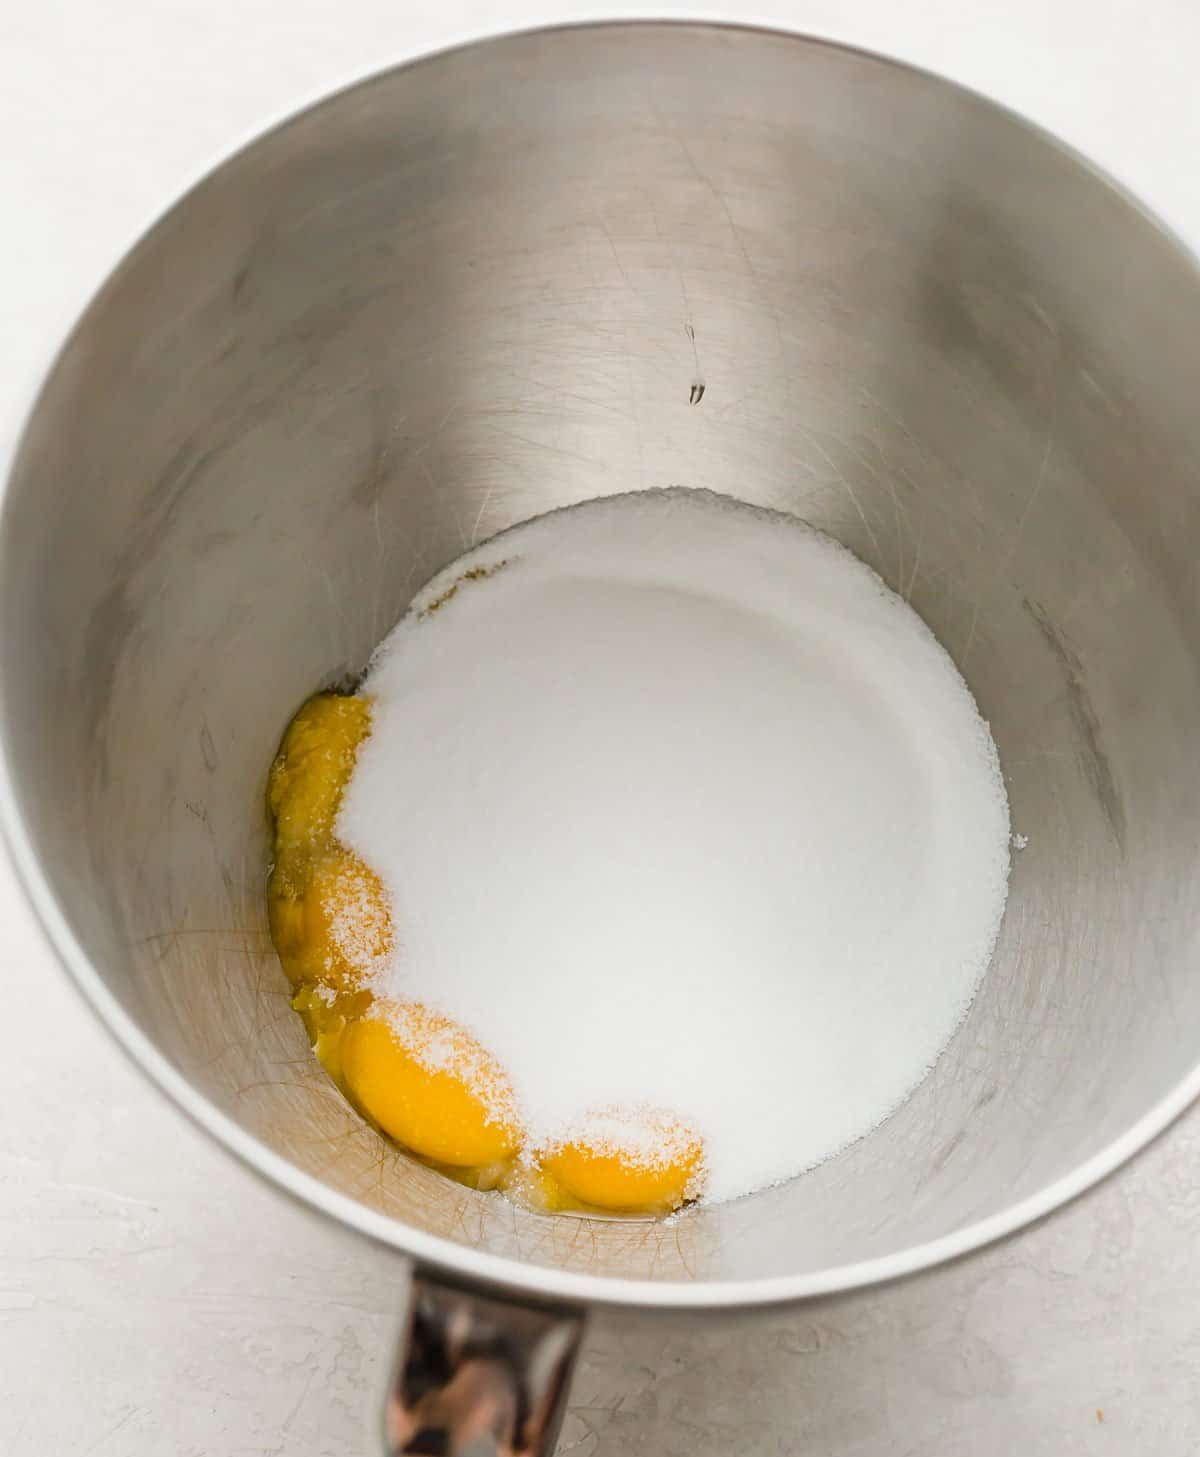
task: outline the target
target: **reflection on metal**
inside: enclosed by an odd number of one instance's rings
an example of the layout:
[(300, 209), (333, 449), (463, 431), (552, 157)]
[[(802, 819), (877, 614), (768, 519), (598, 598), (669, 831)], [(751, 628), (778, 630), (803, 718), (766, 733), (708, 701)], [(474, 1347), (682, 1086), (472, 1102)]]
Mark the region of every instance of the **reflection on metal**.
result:
[[(759, 1306), (897, 1275), (976, 1246), (1059, 1203), (1148, 1139), (1199, 1085), (1200, 765), (1200, 275), (1179, 248), (1104, 180), (1013, 117), (932, 77), (784, 35), (703, 25), (615, 26), (505, 37), (385, 74), (277, 128), (202, 182), (126, 259), (80, 323), (34, 410), (13, 468), (0, 529), (0, 819), (66, 963), (123, 1043), (198, 1120), (284, 1188), (424, 1263), (539, 1298), (647, 1306)], [(701, 486), (796, 514), (847, 544), (908, 599), (961, 665), (994, 734), (1022, 836), (994, 965), (957, 1037), (921, 1088), (868, 1138), (789, 1184), (658, 1224), (551, 1218), (456, 1184), (382, 1146), (312, 1059), (265, 932), (263, 778), (288, 718), (317, 686), (350, 680), (423, 582), (472, 543), (533, 514), (620, 489)]]
[(406, 1453), (443, 1457), (535, 1457), (552, 1452), (583, 1324), (580, 1314), (486, 1299), (416, 1276), (409, 1306), (408, 1327), (400, 1348), (385, 1413), (385, 1440), (388, 1457)]

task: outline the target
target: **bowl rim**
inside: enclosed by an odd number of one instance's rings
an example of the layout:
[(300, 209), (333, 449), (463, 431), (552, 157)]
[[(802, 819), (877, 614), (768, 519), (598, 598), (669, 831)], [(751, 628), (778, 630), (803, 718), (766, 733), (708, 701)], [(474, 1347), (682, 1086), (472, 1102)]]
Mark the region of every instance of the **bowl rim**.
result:
[[(890, 1254), (794, 1275), (728, 1280), (638, 1280), (568, 1270), (488, 1253), (427, 1232), (371, 1209), (334, 1190), (269, 1148), (197, 1090), (140, 1028), (110, 990), (72, 930), (37, 856), (18, 802), (7, 725), (5, 682), (0, 674), (0, 834), (46, 942), (104, 1028), (140, 1071), (198, 1127), (259, 1177), (297, 1203), (428, 1270), (523, 1297), (610, 1308), (709, 1311), (779, 1306), (892, 1282), (956, 1260), (1028, 1228), (1095, 1187), (1163, 1133), (1200, 1095), (1200, 1063), (1107, 1146), (1040, 1190), (987, 1217), (939, 1237)], [(1037, 138), (1116, 195), (1164, 238), (1200, 276), (1200, 257), (1174, 229), (1102, 167), (1020, 113), (955, 80), (880, 52), (808, 32), (767, 25), (703, 18), (641, 16), (503, 29), (414, 55), (339, 87), (287, 114), (217, 161), (158, 214), (109, 271), (54, 354), (1, 460), (0, 535), (11, 529), (10, 483), (28, 429), (64, 360), (118, 273), (150, 242), (162, 224), (223, 169), (273, 135), (348, 96), (386, 82), (400, 72), (438, 62), (457, 53), (525, 39), (579, 32), (655, 29), (744, 33), (861, 58), (949, 91)]]

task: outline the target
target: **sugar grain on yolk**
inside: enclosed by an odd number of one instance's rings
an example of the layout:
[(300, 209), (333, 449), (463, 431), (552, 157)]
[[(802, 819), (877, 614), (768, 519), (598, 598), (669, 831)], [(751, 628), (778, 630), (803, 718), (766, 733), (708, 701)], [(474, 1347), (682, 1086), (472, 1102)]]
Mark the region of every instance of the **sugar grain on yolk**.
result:
[(668, 1212), (696, 1193), (703, 1174), (703, 1144), (697, 1135), (669, 1114), (655, 1111), (632, 1113), (610, 1112), (585, 1119), (566, 1141), (554, 1146), (541, 1157), (542, 1166), (567, 1194), (582, 1203), (613, 1212)]
[(339, 990), (355, 990), (389, 957), (394, 942), (386, 892), (376, 873), (357, 856), (345, 851), (337, 851), (314, 863), (304, 904), (304, 937), (313, 954), (312, 980)]
[(420, 1005), (377, 1002), (368, 1014), (349, 1025), (342, 1039), (341, 1060), (343, 1078), (355, 1102), (384, 1132), (426, 1159), (454, 1167), (483, 1167), (510, 1158), (516, 1151), (521, 1137), (512, 1093), (504, 1070), (462, 1027)]

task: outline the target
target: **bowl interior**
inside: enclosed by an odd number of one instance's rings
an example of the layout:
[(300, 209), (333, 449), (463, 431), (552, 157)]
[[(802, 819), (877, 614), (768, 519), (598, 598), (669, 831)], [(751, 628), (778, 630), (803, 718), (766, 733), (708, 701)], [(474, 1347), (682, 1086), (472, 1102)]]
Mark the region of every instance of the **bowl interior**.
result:
[[(840, 1268), (928, 1245), (1005, 1211), (1097, 1157), (1193, 1072), (1200, 1043), (1200, 980), (1195, 976), (1200, 776), (1197, 571), (1200, 554), (1200, 276), (1182, 252), (1105, 180), (1009, 115), (942, 82), (865, 56), (775, 34), (701, 26), (618, 26), (513, 36), (389, 72), (300, 116), (225, 164), (171, 211), (109, 280), (65, 349), (35, 410), (10, 478), (0, 541), (2, 732), (20, 820), (60, 913), (108, 990), (204, 1100), (289, 1163), (378, 1216), (401, 1247), (420, 1233), (552, 1271), (664, 1282), (837, 1281)], [(288, 718), (305, 695), (358, 669), (422, 582), (467, 545), (532, 514), (599, 494), (677, 484), (706, 487), (795, 513), (847, 543), (915, 606), (955, 658), (993, 726), (1020, 835), (1002, 941), (971, 1015), (927, 1082), (882, 1128), (818, 1170), (762, 1195), (661, 1223), (540, 1218), (456, 1186), (392, 1151), (354, 1116), (312, 1060), (265, 931), (265, 771)]]

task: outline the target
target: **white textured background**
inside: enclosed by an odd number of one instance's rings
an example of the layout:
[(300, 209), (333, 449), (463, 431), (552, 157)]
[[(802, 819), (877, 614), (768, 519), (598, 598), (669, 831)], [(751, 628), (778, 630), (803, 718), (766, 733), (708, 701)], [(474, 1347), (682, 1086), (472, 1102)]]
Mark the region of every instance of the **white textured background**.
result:
[[(622, 13), (755, 19), (863, 44), (941, 71), (1015, 107), (1101, 162), (1200, 249), (1200, 102), (1193, 91), (1200, 44), (1198, 0), (763, 0), (751, 7), (625, 6), (618, 12), (564, 0), (453, 0), (412, 6), (396, 0), (0, 0), (0, 452), (7, 451), (42, 368), (99, 279), (155, 215), (214, 162), (267, 125), (335, 87), (418, 51), (515, 25)], [(8, 1034), (0, 1064), (0, 1457), (324, 1457), (367, 1454), (366, 1423), (398, 1294), (395, 1272), (379, 1255), (344, 1240), (257, 1185), (160, 1102), (94, 1026), (42, 944), (5, 865), (0, 867), (0, 990)], [(1072, 1457), (1077, 1453), (1193, 1457), (1200, 1449), (1200, 1117), (1192, 1115), (1098, 1194), (1009, 1245), (916, 1283), (775, 1320), (745, 1332), (597, 1329), (562, 1440), (579, 1457), (807, 1454), (824, 1457)]]

